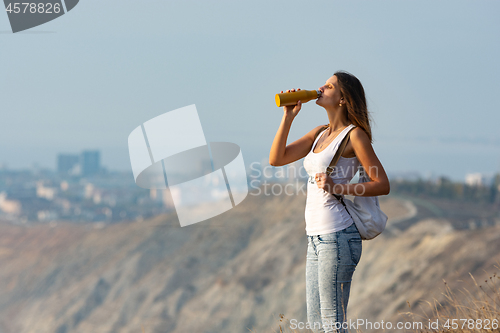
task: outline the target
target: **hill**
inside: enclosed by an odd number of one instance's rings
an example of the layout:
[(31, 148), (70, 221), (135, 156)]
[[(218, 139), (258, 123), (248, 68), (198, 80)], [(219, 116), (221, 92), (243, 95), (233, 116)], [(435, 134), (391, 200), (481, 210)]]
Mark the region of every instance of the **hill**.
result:
[[(278, 314), (305, 322), (305, 256), (307, 244), (304, 219), (305, 196), (250, 196), (234, 209), (208, 221), (181, 228), (174, 214), (159, 216), (147, 221), (122, 223), (104, 227), (97, 224), (79, 225), (62, 223), (28, 226), (0, 225), (0, 333), (26, 333), (53, 332), (57, 333), (120, 332), (175, 332), (248, 332), (249, 328), (259, 332), (270, 332), (275, 329)], [(387, 230), (374, 240), (363, 243), (363, 255), (355, 273), (347, 317), (378, 321), (400, 321), (399, 311), (407, 311), (407, 300), (413, 307), (425, 300), (442, 299), (443, 279), (456, 289), (467, 283), (469, 271), (479, 278), (500, 259), (500, 226), (490, 225), (472, 229), (458, 229), (445, 217), (419, 216), (418, 206), (406, 198), (385, 197), (381, 205), (390, 217)]]

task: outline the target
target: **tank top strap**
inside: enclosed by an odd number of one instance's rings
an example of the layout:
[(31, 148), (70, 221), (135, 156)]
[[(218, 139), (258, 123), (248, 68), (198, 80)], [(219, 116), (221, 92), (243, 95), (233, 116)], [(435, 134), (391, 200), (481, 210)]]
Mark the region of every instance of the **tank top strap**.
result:
[[(342, 131), (328, 146), (325, 150), (329, 149), (331, 150), (335, 150), (337, 145), (339, 141), (342, 141), (348, 131), (352, 128), (357, 127), (352, 123), (349, 125), (344, 129)], [(328, 130), (328, 128), (326, 128), (326, 129), (320, 132), (317, 136), (309, 152), (313, 152), (314, 148), (315, 148), (317, 143), (324, 132)]]
[(334, 146), (337, 144), (340, 144), (343, 140), (347, 134), (351, 129), (352, 128), (357, 127), (353, 124), (351, 124), (349, 125), (341, 131), (333, 141), (332, 143), (335, 142), (336, 144), (331, 145)]
[(357, 127), (353, 124), (350, 124), (339, 133), (335, 138), (325, 149), (327, 152), (327, 154), (335, 153), (338, 148), (349, 131), (352, 128)]

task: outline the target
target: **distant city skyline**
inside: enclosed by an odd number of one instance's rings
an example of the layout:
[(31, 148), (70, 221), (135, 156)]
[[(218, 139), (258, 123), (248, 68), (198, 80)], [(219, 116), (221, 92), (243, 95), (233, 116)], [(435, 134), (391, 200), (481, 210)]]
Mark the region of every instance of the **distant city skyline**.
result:
[[(133, 175), (131, 169), (110, 168), (100, 163), (101, 159), (101, 154), (100, 150), (83, 150), (79, 154), (73, 153), (58, 153), (56, 156), (56, 166), (52, 167), (42, 166), (36, 163), (24, 168), (11, 168), (6, 164), (0, 163), (0, 170), (26, 170), (43, 169), (52, 171), (61, 175), (70, 175), (83, 177), (95, 174), (101, 171), (112, 172), (122, 172), (129, 173), (133, 182)], [(416, 170), (394, 171), (389, 170), (388, 174), (391, 180), (397, 180), (406, 179), (412, 181), (417, 179), (430, 180), (434, 181), (441, 177), (445, 177), (471, 186), (490, 184), (496, 176), (500, 174), (500, 170), (495, 172), (468, 172), (464, 174), (462, 178), (453, 177), (444, 173), (423, 172)], [(250, 182), (258, 167), (262, 172), (262, 168), (266, 169), (266, 174), (272, 175), (282, 175), (277, 178), (277, 181), (285, 176), (291, 179), (299, 178), (304, 178), (306, 172), (303, 168), (303, 159), (294, 162), (288, 165), (281, 167), (274, 167), (269, 165), (267, 157), (247, 163), (246, 162), (247, 176)], [(82, 170), (82, 156), (86, 153), (91, 153), (97, 155), (97, 159), (91, 163), (95, 163), (89, 168), (95, 170), (91, 172)], [(71, 168), (78, 166), (77, 170)], [(269, 177), (274, 180), (275, 176)], [(70, 172), (64, 171), (72, 169)], [(353, 181), (356, 181), (356, 176)], [(68, 163), (71, 165), (69, 168)]]

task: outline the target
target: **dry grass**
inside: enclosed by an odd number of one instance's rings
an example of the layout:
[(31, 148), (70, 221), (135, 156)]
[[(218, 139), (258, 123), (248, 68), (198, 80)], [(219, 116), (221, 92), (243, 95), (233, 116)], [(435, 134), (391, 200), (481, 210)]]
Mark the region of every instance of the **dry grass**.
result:
[[(474, 284), (476, 290), (470, 291), (465, 288), (458, 292), (462, 295), (458, 297), (444, 280), (445, 290), (443, 294), (445, 301), (441, 302), (435, 300), (432, 302), (426, 301), (429, 308), (430, 314), (426, 313), (425, 309), (421, 309), (424, 315), (417, 315), (412, 311), (409, 301), (408, 304), (410, 311), (399, 314), (404, 317), (405, 322), (423, 322), (423, 330), (404, 330), (405, 332), (428, 333), (476, 333), (480, 332), (495, 333), (500, 333), (500, 290), (498, 285), (500, 277), (495, 273), (490, 275), (488, 279), (484, 280), (484, 284), (478, 284), (474, 277), (469, 273)], [(313, 331), (304, 329), (297, 330), (291, 328), (290, 320), (286, 318), (284, 314), (279, 314), (277, 320), (277, 328), (267, 332), (272, 333), (313, 333)], [(258, 333), (256, 330), (248, 328), (249, 333)], [(388, 332), (396, 332), (399, 330), (394, 329), (384, 331)], [(356, 332), (362, 333), (363, 329), (357, 329)], [(500, 270), (500, 263), (494, 267)], [(484, 327), (488, 323), (489, 328)], [(142, 332), (145, 332), (143, 325)]]
[[(443, 294), (444, 298), (443, 303), (436, 300), (432, 303), (427, 301), (431, 314), (422, 316), (416, 316), (412, 311), (401, 314), (412, 321), (421, 321), (425, 325), (424, 329), (419, 331), (426, 333), (432, 332), (443, 333), (451, 332), (456, 333), (483, 332), (490, 332), (488, 333), (500, 332), (500, 290), (498, 286), (500, 277), (495, 273), (489, 276), (482, 284), (478, 284), (475, 278), (469, 273), (475, 288), (471, 291), (465, 288), (459, 291), (459, 295), (452, 291), (446, 281), (444, 281), (445, 289)], [(495, 268), (500, 269), (497, 264)]]
[[(313, 331), (304, 329), (299, 330), (291, 329), (291, 325), (290, 320), (286, 318), (284, 314), (279, 314), (278, 319), (278, 328), (274, 329), (268, 333), (313, 333)], [(248, 329), (250, 330), (248, 331), (252, 333), (257, 333), (257, 331)]]
[[(430, 333), (475, 333), (479, 332), (500, 333), (500, 296), (499, 281), (500, 277), (495, 273), (491, 275), (483, 283), (479, 284), (473, 276), (469, 273), (474, 285), (474, 290), (470, 291), (465, 288), (458, 291), (459, 295), (452, 291), (446, 281), (444, 281), (445, 290), (443, 294), (445, 300), (441, 302), (435, 300), (432, 302), (426, 301), (430, 314), (426, 313), (425, 309), (422, 309), (424, 315), (417, 315), (413, 313), (409, 303), (410, 311), (401, 314), (405, 319), (406, 322), (422, 322), (423, 326), (423, 330), (404, 330), (407, 332)], [(307, 330), (294, 330), (290, 328), (290, 321), (281, 313), (278, 319), (278, 327), (271, 333), (308, 333), (313, 331)], [(398, 330), (386, 330), (386, 332), (397, 331)], [(249, 332), (257, 333), (254, 329)], [(499, 264), (494, 267), (500, 269)], [(359, 328), (356, 332), (363, 332)]]

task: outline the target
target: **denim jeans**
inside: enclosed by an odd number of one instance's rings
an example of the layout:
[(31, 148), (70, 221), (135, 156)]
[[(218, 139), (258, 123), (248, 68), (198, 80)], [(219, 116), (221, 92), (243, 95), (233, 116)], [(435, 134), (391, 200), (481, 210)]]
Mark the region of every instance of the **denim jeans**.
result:
[(352, 277), (361, 256), (362, 248), (362, 239), (354, 223), (352, 225), (340, 231), (328, 234), (308, 236), (308, 242), (306, 266), (306, 283), (307, 317), (310, 327), (314, 327), (313, 332), (347, 332), (347, 329), (342, 329), (342, 324), (345, 320)]

